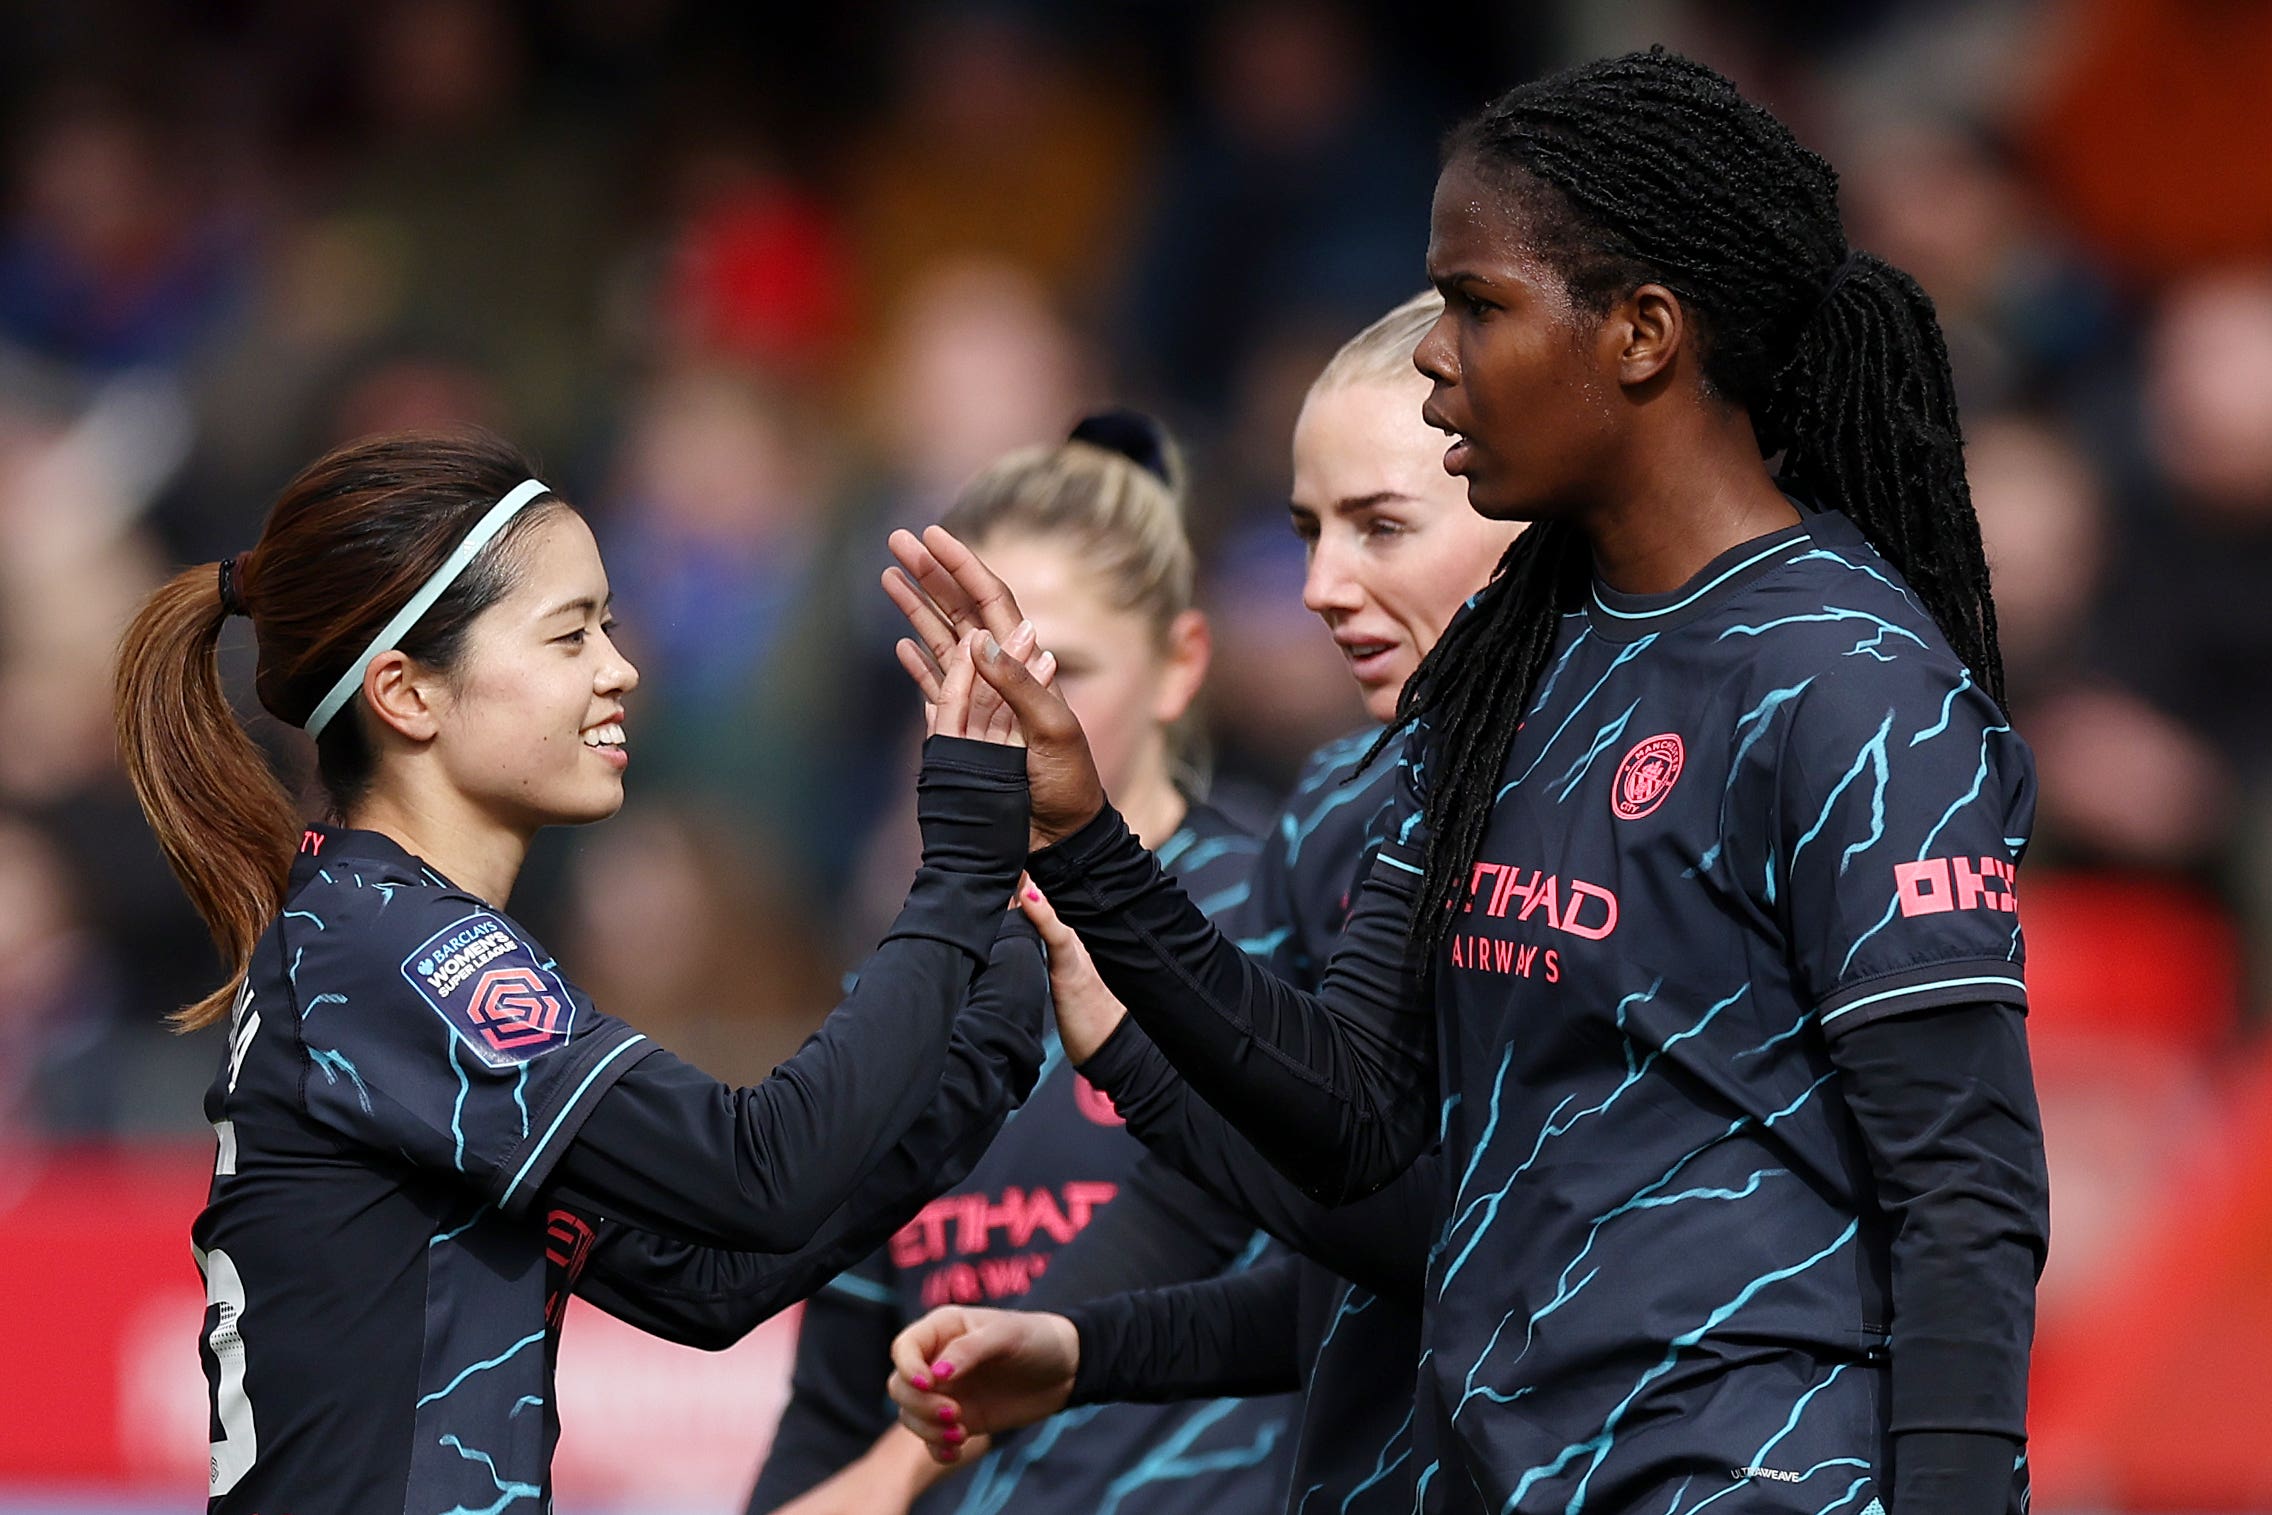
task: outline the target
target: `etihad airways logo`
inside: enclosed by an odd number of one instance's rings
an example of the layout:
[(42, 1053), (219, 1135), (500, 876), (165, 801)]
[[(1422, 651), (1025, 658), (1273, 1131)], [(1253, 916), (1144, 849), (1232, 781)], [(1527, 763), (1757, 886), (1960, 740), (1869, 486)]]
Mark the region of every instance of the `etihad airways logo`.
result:
[(1540, 916), (1546, 928), (1591, 940), (1603, 940), (1615, 930), (1620, 913), (1616, 895), (1605, 888), (1574, 878), (1566, 884), (1557, 876), (1512, 865), (1479, 860), (1473, 867), (1464, 913), (1474, 913), (1480, 904), (1486, 917), (1505, 918), (1512, 909), (1516, 920), (1523, 923)]
[[(1586, 940), (1604, 940), (1616, 929), (1620, 912), (1615, 893), (1595, 884), (1513, 865), (1479, 860), (1473, 867), (1462, 914), (1507, 919)], [(1559, 983), (1563, 974), (1558, 950), (1481, 933), (1454, 931), (1448, 944), (1451, 967)]]

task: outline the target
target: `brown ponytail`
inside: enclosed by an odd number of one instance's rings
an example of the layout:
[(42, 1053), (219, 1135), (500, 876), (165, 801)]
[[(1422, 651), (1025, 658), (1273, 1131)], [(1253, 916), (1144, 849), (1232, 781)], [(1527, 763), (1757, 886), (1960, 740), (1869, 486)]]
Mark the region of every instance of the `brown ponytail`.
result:
[[(258, 938), (281, 908), (302, 824), (292, 802), (236, 718), (221, 690), (216, 647), (227, 615), (240, 607), (251, 620), (259, 650), (256, 687), (262, 707), (288, 725), (302, 726), (322, 697), (496, 501), (536, 472), (533, 463), (510, 444), (484, 431), (387, 435), (341, 446), (301, 471), (279, 495), (255, 548), (232, 561), (234, 605), (224, 610), (218, 563), (184, 570), (147, 600), (123, 637), (114, 686), (116, 737), (129, 778), (164, 853), (229, 963), (229, 982), (172, 1017), (181, 1030), (207, 1026), (227, 1012)], [(513, 586), (515, 542), (562, 504), (546, 498), (515, 517), (396, 645), (428, 668), (446, 672), (455, 664), (472, 621)], [(332, 817), (341, 821), (371, 781), (377, 757), (358, 698), (326, 726), (316, 746), (318, 776)]]
[(184, 1031), (205, 1026), (223, 1016), (242, 979), (255, 942), (282, 904), (299, 823), (290, 799), (236, 718), (222, 691), (217, 658), (218, 637), (227, 617), (220, 598), (218, 564), (186, 569), (156, 592), (132, 621), (123, 639), (113, 691), (118, 746), (129, 778), (166, 857), (224, 955), (230, 971), (227, 983), (172, 1017)]

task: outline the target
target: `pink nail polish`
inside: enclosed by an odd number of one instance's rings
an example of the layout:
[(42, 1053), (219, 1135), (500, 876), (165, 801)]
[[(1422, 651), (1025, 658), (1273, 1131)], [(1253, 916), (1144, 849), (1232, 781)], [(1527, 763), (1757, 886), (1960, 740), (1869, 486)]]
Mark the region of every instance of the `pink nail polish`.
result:
[(951, 1447), (959, 1446), (966, 1438), (966, 1433), (961, 1426), (952, 1426), (944, 1434), (944, 1440)]
[(931, 1390), (933, 1386), (932, 1380), (924, 1374), (911, 1375), (911, 1382), (920, 1390), (927, 1392)]
[(932, 1372), (942, 1382), (951, 1378), (955, 1371), (955, 1365), (951, 1362), (943, 1361), (933, 1365)]
[(938, 1407), (937, 1416), (941, 1422), (952, 1425), (956, 1417), (956, 1407), (951, 1404), (945, 1404)]
[(1026, 898), (1030, 901), (1035, 902), (1039, 902), (1042, 897), (1038, 890), (1030, 888), (1026, 892)]

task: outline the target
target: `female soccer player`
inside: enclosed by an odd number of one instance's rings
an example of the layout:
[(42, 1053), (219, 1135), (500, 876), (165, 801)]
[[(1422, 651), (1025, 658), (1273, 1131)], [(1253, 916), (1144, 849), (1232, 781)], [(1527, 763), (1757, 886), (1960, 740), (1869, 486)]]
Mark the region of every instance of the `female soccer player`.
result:
[[(906, 1511), (1087, 1512), (1109, 1505), (1127, 1515), (1196, 1507), (1234, 1512), (1272, 1509), (1285, 1476), (1286, 1402), (1219, 1397), (1206, 1404), (1089, 1409), (971, 1461), (969, 1476), (932, 1491), (942, 1472), (880, 1394), (894, 1334), (936, 1304), (1021, 1303), (1076, 1234), (1128, 1191), (1142, 1147), (1122, 1130), (1119, 1115), (1053, 1048), (1042, 1082), (966, 1183), (935, 1200), (878, 1254), (816, 1295), (802, 1319), (791, 1397), (749, 1508), (809, 1515)], [(1101, 777), (1136, 829), (1206, 914), (1243, 902), (1258, 842), (1188, 792), (1186, 718), (1207, 672), (1209, 631), (1193, 600), (1194, 567), (1172, 447), (1154, 422), (1118, 410), (1087, 418), (1066, 443), (1007, 456), (967, 486), (948, 519), (1018, 584), (1025, 612), (1056, 658), (1059, 684), (1094, 738)], [(1143, 1184), (1157, 1223), (1133, 1239), (1122, 1264), (1143, 1276), (1178, 1282), (1218, 1274), (1254, 1242), (1254, 1224), (1171, 1172), (1154, 1171)], [(935, 693), (937, 672), (909, 646), (910, 672)]]
[[(1171, 1399), (1262, 1386), (1305, 1390), (1285, 1507), (1402, 1514), (1412, 1508), (1411, 1422), (1421, 1272), (1435, 1211), (1431, 1164), (1418, 1164), (1368, 1202), (1327, 1212), (1298, 1194), (1181, 1083), (1089, 971), (1078, 943), (1037, 900), (1028, 902), (1051, 945), (1052, 988), (1068, 1054), (1151, 1148), (1138, 1176), (1165, 1159), (1303, 1254), (1214, 1279), (1162, 1289), (1130, 1277), (1124, 1255), (1176, 1218), (1136, 1183), (1066, 1252), (1017, 1312), (944, 1306), (904, 1333), (966, 1373), (995, 1354), (1034, 1353), (1059, 1394), (1029, 1397), (1026, 1414), (1053, 1414), (1078, 1384), (1080, 1402)], [(1347, 653), (1369, 714), (1389, 722), (1403, 684), (1519, 529), (1470, 511), (1463, 483), (1442, 472), (1440, 438), (1419, 416), (1429, 385), (1412, 367), (1412, 353), (1444, 305), (1433, 291), (1403, 304), (1347, 342), (1312, 384), (1294, 431), (1291, 524), (1309, 549), (1304, 599)], [(1290, 984), (1313, 989), (1390, 817), (1394, 765), (1361, 763), (1378, 730), (1330, 743), (1314, 755), (1264, 840), (1252, 897), (1222, 924)], [(919, 629), (943, 653), (954, 646), (954, 632), (924, 604)], [(1081, 1329), (1071, 1338), (1038, 1311), (1061, 1312)], [(937, 563), (909, 553), (918, 577), (938, 578)], [(1055, 1350), (1076, 1343), (1077, 1361), (1057, 1362)], [(1009, 1425), (995, 1404), (988, 1423)]]
[[(1465, 1477), (1498, 1509), (1694, 1510), (1736, 1494), (1744, 1509), (1993, 1511), (2021, 1504), (2027, 1347), (2047, 1225), (2041, 1142), (2026, 1054), (2014, 872), (2033, 814), (2031, 760), (2001, 715), (1994, 617), (1937, 322), (1913, 280), (1845, 243), (1831, 169), (1708, 68), (1659, 51), (1596, 63), (1510, 91), (1457, 136), (1436, 191), (1428, 263), (1448, 309), (1415, 358), (1434, 385), (1427, 412), (1480, 513), (1535, 522), (1405, 691), (1411, 825), (1384, 847), (1317, 998), (1270, 979), (1186, 907), (1100, 800), (1069, 715), (1002, 653), (980, 657), (1029, 737), (1039, 884), (1152, 1038), (1283, 1170), (1331, 1198), (1378, 1186), (1444, 1129), (1443, 1237), (1431, 1273), (1419, 1491)], [(988, 588), (982, 565), (949, 550), (970, 588)]]
[[(121, 750), (154, 831), (229, 959), (231, 982), (178, 1017), (188, 1027), (228, 1019), (227, 1047), (205, 1105), (220, 1142), (209, 1202), (193, 1231), (210, 1303), (203, 1349), (215, 1425), (210, 1490), (214, 1510), (427, 1511), (545, 1504), (557, 1421), (550, 1380), (567, 1292), (675, 1339), (719, 1346), (865, 1252), (972, 1161), (1038, 1068), (1042, 971), (1035, 946), (1001, 927), (1024, 854), (1026, 790), (1006, 719), (956, 655), (933, 713), (920, 784), (924, 861), (906, 906), (852, 995), (798, 1055), (758, 1088), (723, 1088), (595, 1007), (503, 907), (536, 829), (611, 816), (624, 798), (625, 702), (638, 676), (614, 645), (607, 578), (586, 524), (504, 442), (478, 434), (385, 437), (335, 450), (289, 484), (248, 554), (181, 574), (151, 597), (126, 634), (115, 690)], [(263, 707), (312, 734), (330, 821), (305, 827), (220, 693), (215, 642), (231, 614), (252, 618)]]

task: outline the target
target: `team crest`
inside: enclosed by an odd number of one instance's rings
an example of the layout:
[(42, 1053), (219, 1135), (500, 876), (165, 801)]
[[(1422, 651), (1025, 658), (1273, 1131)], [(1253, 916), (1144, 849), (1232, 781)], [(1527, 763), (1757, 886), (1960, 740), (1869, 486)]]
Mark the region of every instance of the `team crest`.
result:
[(476, 912), (435, 934), (402, 963), (403, 976), (482, 1061), (496, 1069), (523, 1063), (569, 1040), (575, 1010), (566, 987), (501, 918), (490, 912)]
[(1621, 819), (1636, 820), (1655, 811), (1678, 780), (1684, 764), (1684, 744), (1679, 734), (1667, 733), (1645, 739), (1626, 752), (1616, 772), (1611, 795), (1612, 812)]

